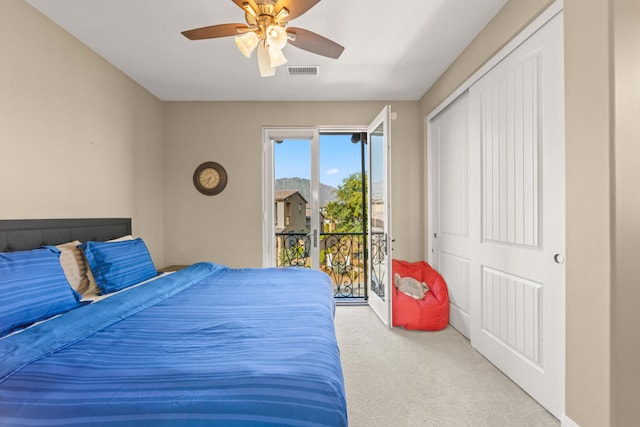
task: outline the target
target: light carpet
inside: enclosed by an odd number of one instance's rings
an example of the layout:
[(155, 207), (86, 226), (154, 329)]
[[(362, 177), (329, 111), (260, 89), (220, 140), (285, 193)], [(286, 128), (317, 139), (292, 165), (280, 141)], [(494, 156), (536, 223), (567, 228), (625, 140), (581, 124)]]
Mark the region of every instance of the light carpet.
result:
[(335, 321), (344, 373), (350, 427), (454, 426), (492, 427), (513, 426), (559, 426), (560, 422), (469, 345), (469, 341), (452, 327), (437, 332), (409, 331), (402, 328), (387, 329), (368, 306), (338, 306)]

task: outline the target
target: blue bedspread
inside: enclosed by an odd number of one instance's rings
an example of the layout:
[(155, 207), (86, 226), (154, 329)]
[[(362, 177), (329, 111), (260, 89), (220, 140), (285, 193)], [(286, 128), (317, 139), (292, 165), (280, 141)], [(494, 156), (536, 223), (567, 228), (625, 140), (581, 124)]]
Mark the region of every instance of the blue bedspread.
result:
[(268, 426), (347, 426), (345, 390), (333, 323), (334, 305), (330, 280), (324, 273), (303, 269), (233, 269), (202, 263), (96, 303), (77, 309), (53, 320), (0, 340), (0, 426), (102, 425), (169, 426)]

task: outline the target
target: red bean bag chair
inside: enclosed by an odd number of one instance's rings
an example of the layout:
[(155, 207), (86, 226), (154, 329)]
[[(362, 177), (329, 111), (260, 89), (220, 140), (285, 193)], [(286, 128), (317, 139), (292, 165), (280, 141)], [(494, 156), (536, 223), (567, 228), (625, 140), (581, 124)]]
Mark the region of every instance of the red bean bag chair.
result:
[(427, 284), (429, 289), (420, 301), (398, 290), (396, 286), (392, 286), (392, 326), (401, 326), (407, 329), (435, 331), (443, 329), (449, 324), (449, 299), (447, 286), (442, 276), (427, 263), (422, 261), (412, 263), (405, 261), (392, 259), (392, 274), (398, 274), (402, 277), (411, 277)]

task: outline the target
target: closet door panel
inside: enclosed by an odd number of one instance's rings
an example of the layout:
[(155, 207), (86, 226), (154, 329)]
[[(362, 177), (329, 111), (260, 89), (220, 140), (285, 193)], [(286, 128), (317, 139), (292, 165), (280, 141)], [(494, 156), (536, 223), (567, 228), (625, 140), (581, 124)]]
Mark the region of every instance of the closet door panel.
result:
[(469, 217), (478, 219), (471, 222), (470, 274), (471, 342), (479, 351), (557, 417), (562, 415), (564, 392), (564, 264), (556, 262), (556, 254), (564, 254), (565, 215), (564, 210), (564, 163), (562, 13), (553, 18), (474, 84), (469, 91), (469, 128), (470, 164), (471, 181), (477, 183), (472, 190)]
[(470, 194), (468, 124), (468, 96), (466, 92), (430, 121), (431, 161), (431, 189), (432, 199), (431, 246), (432, 250), (430, 262), (441, 274), (447, 283), (450, 297), (450, 324), (468, 338), (470, 331), (469, 259), (469, 198)]

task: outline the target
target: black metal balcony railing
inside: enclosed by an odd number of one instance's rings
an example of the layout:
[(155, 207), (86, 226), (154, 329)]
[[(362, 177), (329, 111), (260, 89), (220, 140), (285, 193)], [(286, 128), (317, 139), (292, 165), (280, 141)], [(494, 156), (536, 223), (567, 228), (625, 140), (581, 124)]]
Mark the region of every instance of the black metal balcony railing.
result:
[(384, 285), (386, 270), (386, 256), (387, 250), (386, 245), (386, 241), (384, 233), (371, 233), (371, 251), (372, 249), (371, 260), (372, 265), (371, 270), (372, 274), (371, 281), (371, 290), (374, 292), (383, 300), (385, 299), (385, 292)]
[[(334, 287), (334, 298), (367, 298), (366, 242), (365, 235), (361, 233), (320, 233), (320, 268), (331, 277)], [(296, 267), (311, 268), (310, 250), (311, 246), (311, 235), (304, 233), (276, 233), (276, 245), (278, 257), (276, 265), (280, 267)]]

